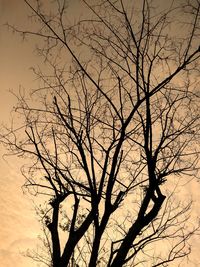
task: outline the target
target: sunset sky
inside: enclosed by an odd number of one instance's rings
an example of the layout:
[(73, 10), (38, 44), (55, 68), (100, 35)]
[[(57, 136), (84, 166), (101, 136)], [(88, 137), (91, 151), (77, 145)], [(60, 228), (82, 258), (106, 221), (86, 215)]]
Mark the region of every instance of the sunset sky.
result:
[[(28, 249), (36, 247), (37, 242), (37, 238), (40, 233), (40, 226), (37, 220), (34, 210), (34, 205), (30, 198), (23, 194), (21, 186), (23, 185), (24, 179), (20, 173), (20, 161), (13, 157), (2, 157), (6, 152), (2, 146), (0, 148), (0, 223), (0, 266), (5, 267), (33, 267), (40, 266), (20, 254)], [(11, 119), (11, 113), (12, 108), (15, 104), (15, 98), (9, 91), (17, 92), (21, 86), (27, 89), (31, 87), (35, 82), (30, 67), (41, 63), (33, 51), (34, 49), (34, 44), (31, 40), (24, 42), (18, 35), (14, 34), (3, 24), (7, 22), (21, 26), (26, 25), (27, 21), (27, 8), (22, 0), (0, 0), (0, 94), (0, 115), (1, 123), (8, 124)], [(180, 188), (180, 192), (185, 198), (192, 193), (194, 200), (193, 216), (199, 216), (200, 205), (198, 199), (198, 193), (200, 189), (200, 184), (194, 181), (189, 185), (187, 185), (187, 192)], [(187, 262), (181, 266), (192, 266), (190, 267), (200, 266), (200, 256), (199, 252), (200, 244), (199, 238), (193, 238), (193, 252), (192, 257), (195, 263), (187, 265)], [(77, 0), (73, 2), (74, 8), (75, 13), (78, 7)]]
[[(16, 159), (12, 158), (7, 158), (3, 159), (2, 156), (5, 152), (1, 146), (0, 171), (1, 176), (0, 191), (0, 266), (5, 267), (9, 267), (13, 266), (20, 267), (37, 266), (37, 264), (22, 256), (21, 257), (21, 252), (25, 252), (28, 247), (31, 248), (36, 245), (37, 237), (39, 233), (40, 227), (37, 221), (33, 210), (33, 206), (31, 202), (22, 192), (23, 179), (19, 172), (20, 166), (16, 164)], [(29, 69), (33, 62), (36, 62), (32, 53), (32, 48), (30, 44), (24, 43), (15, 35), (8, 31), (6, 27), (1, 25), (8, 21), (15, 24), (19, 22), (23, 24), (26, 20), (26, 9), (22, 0), (0, 0), (0, 86), (1, 95), (0, 100), (0, 111), (1, 121), (8, 123), (11, 117), (10, 112), (15, 102), (15, 98), (9, 91), (17, 92), (20, 85), (27, 87), (31, 84), (34, 78), (32, 77)]]

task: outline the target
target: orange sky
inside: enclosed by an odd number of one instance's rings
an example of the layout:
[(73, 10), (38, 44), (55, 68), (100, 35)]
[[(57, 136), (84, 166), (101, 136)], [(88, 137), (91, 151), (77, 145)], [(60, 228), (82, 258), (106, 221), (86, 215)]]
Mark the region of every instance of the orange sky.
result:
[[(0, 266), (5, 267), (35, 267), (39, 265), (21, 256), (19, 252), (35, 246), (37, 242), (37, 237), (40, 228), (35, 215), (31, 201), (22, 193), (21, 186), (24, 180), (19, 171), (20, 166), (17, 162), (15, 158), (6, 158), (7, 162), (0, 157), (0, 243)], [(8, 32), (6, 27), (1, 26), (0, 31), (0, 117), (1, 121), (8, 122), (10, 118), (10, 111), (15, 102), (15, 98), (9, 93), (10, 88), (17, 93), (20, 84), (26, 88), (33, 83), (34, 77), (29, 68), (39, 62), (33, 52), (33, 46), (31, 42), (22, 42), (18, 36)], [(26, 13), (26, 7), (22, 0), (0, 0), (0, 25), (8, 21), (15, 24), (22, 25), (27, 22)], [(197, 216), (200, 207), (198, 199), (198, 192), (200, 185), (195, 182), (188, 186), (188, 193), (192, 193), (196, 202), (193, 212), (194, 216)], [(194, 240), (194, 250), (193, 257), (198, 264), (190, 264), (185, 263), (181, 266), (200, 266), (200, 255), (198, 251), (200, 247), (200, 241), (196, 237)], [(0, 146), (0, 156), (6, 152)]]
[[(35, 263), (24, 257), (19, 253), (36, 245), (37, 237), (40, 228), (35, 216), (31, 202), (23, 194), (21, 188), (24, 180), (23, 179), (19, 172), (20, 165), (16, 165), (16, 159), (12, 158), (6, 158), (7, 162), (2, 159), (2, 156), (0, 159), (0, 215), (0, 266), (5, 267), (20, 267), (37, 266)], [(0, 93), (0, 120), (6, 122), (10, 120), (10, 112), (15, 102), (15, 98), (8, 92), (11, 88), (15, 93), (18, 89), (20, 84), (26, 87), (31, 83), (32, 83), (34, 78), (29, 70), (30, 66), (36, 62), (33, 57), (31, 43), (22, 43), (19, 37), (9, 32), (6, 27), (0, 26)], [(9, 20), (12, 23), (25, 22), (26, 18), (25, 14), (26, 10), (22, 0), (0, 0), (0, 25)], [(0, 157), (5, 152), (1, 146)]]

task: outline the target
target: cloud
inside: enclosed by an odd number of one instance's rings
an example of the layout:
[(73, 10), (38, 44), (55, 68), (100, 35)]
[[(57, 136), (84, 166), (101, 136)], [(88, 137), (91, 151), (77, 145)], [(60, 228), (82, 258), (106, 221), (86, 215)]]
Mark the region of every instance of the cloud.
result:
[(30, 266), (32, 267), (37, 266), (29, 259), (24, 257), (19, 253), (26, 252), (27, 248), (31, 249), (35, 248), (38, 241), (37, 237), (40, 231), (39, 223), (37, 221), (34, 217), (34, 212), (30, 203), (27, 199), (23, 194), (21, 190), (22, 178), (20, 178), (20, 174), (15, 173), (10, 169), (5, 172), (6, 168), (2, 168), (0, 180), (0, 247), (0, 266), (7, 267), (26, 267)]
[(4, 248), (0, 249), (0, 258), (1, 266), (8, 267), (14, 267), (12, 266), (19, 267), (32, 267), (39, 266), (34, 262), (29, 258), (24, 256), (23, 256), (26, 252), (29, 247), (30, 250), (36, 248), (36, 245), (38, 241), (37, 239), (26, 237), (28, 238), (21, 238), (17, 240), (15, 240), (6, 248)]
[(27, 267), (29, 266), (34, 267), (34, 263), (33, 265), (31, 261), (30, 263), (30, 259), (23, 257), (20, 253), (12, 252), (8, 250), (4, 249), (0, 249), (0, 258), (1, 266), (8, 267), (14, 267), (12, 266), (19, 267)]

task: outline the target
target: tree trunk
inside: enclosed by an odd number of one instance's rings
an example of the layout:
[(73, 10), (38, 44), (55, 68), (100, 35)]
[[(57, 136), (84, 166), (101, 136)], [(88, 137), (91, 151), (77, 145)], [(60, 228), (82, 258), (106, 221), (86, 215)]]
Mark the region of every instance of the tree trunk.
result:
[(165, 196), (160, 193), (160, 194), (155, 200), (153, 208), (145, 215), (145, 213), (147, 209), (147, 204), (150, 200), (148, 192), (145, 198), (140, 210), (139, 214), (140, 214), (135, 222), (130, 228), (128, 233), (122, 242), (120, 247), (113, 261), (110, 266), (111, 267), (122, 267), (125, 262), (126, 258), (127, 255), (135, 239), (139, 234), (143, 227), (147, 226), (149, 223), (155, 219), (158, 213), (161, 208), (163, 201), (164, 203)]
[(93, 267), (97, 265), (98, 255), (100, 243), (102, 234), (98, 234), (100, 233), (96, 234), (95, 233), (95, 238), (93, 244), (92, 251), (89, 264), (88, 267)]
[[(84, 234), (85, 234), (93, 219), (92, 212), (90, 212), (85, 220), (79, 228), (79, 229), (75, 231), (70, 233), (68, 240), (66, 244), (61, 258), (60, 265), (59, 267), (68, 267), (69, 265), (70, 260), (73, 254), (75, 248), (77, 244)], [(54, 266), (52, 267), (56, 267), (58, 266)]]
[(101, 238), (103, 234), (107, 224), (110, 216), (113, 210), (112, 209), (107, 207), (107, 209), (106, 209), (100, 224), (98, 227), (96, 224), (95, 235), (92, 250), (90, 258), (90, 261), (88, 267), (93, 267), (97, 265), (99, 249), (100, 246)]

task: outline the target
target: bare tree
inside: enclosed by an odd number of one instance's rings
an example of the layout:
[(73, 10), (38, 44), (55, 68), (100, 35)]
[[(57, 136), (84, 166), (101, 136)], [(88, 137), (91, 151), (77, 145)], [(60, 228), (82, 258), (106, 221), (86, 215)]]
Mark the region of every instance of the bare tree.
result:
[(49, 259), (42, 257), (42, 261), (52, 267), (83, 266), (107, 266), (111, 267), (130, 266), (165, 266), (188, 255), (191, 249), (189, 239), (198, 229), (198, 224), (190, 225), (188, 220), (191, 208), (191, 203), (182, 203), (176, 193), (178, 184), (187, 182), (198, 175), (199, 109), (198, 105), (199, 97), (198, 85), (200, 48), (197, 42), (199, 35), (199, 16), (200, 0), (188, 1), (171, 1), (166, 8), (156, 6), (154, 1), (126, 1), (121, 0), (79, 1), (84, 14), (70, 23), (70, 4), (63, 0), (53, 1), (52, 7), (44, 1), (24, 1), (32, 13), (33, 26), (32, 30), (21, 30), (11, 27), (23, 36), (37, 36), (37, 52), (45, 60), (43, 69), (33, 69), (39, 81), (39, 87), (32, 90), (29, 96), (22, 92), (17, 96), (18, 104), (15, 111), (23, 122), (22, 127), (16, 129), (14, 124), (2, 138), (2, 142), (10, 149), (11, 153), (27, 159), (27, 163), (21, 170), (26, 179), (25, 187), (44, 203), (39, 213), (45, 229)]

